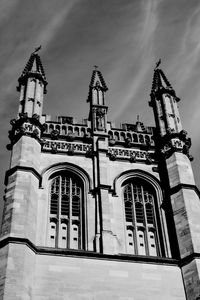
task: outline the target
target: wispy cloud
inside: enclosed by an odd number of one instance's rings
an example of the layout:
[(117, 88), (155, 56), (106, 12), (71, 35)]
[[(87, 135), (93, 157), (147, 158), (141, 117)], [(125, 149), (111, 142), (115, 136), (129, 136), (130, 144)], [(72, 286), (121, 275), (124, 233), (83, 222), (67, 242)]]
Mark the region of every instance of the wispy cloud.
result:
[(107, 99), (109, 107), (109, 118), (120, 121), (133, 120), (133, 114), (142, 113), (148, 118), (149, 111), (147, 103), (149, 95), (154, 64), (159, 58), (163, 58), (162, 68), (182, 99), (180, 105), (186, 129), (192, 130), (193, 138), (198, 143), (199, 135), (198, 131), (200, 115), (199, 105), (200, 51), (200, 5), (199, 0), (190, 1), (186, 0), (128, 0), (124, 1), (118, 0), (101, 1), (97, 0), (40, 0), (39, 9), (33, 0), (20, 1), (2, 0), (0, 4), (0, 39), (1, 43), (0, 54), (0, 74), (1, 96), (0, 110), (4, 115), (1, 119), (1, 128), (4, 128), (4, 140), (6, 139), (8, 127), (9, 122), (8, 117), (16, 115), (18, 96), (15, 91), (16, 81), (30, 54), (36, 46), (42, 44), (43, 48), (41, 54), (49, 83), (45, 112), (77, 115), (83, 117), (87, 116), (88, 108), (84, 101), (87, 95), (92, 66), (97, 63), (102, 71), (109, 88)]
[(61, 7), (61, 9), (53, 15), (53, 16), (49, 21), (42, 29), (40, 33), (39, 31), (38, 37), (37, 35), (35, 39), (35, 44), (37, 45), (41, 44), (43, 45), (45, 49), (47, 49), (50, 42), (55, 38), (56, 34), (65, 21), (72, 8), (74, 7), (79, 0), (71, 0), (66, 3), (65, 6)]
[[(141, 88), (143, 91), (143, 88), (145, 79), (147, 74), (152, 67), (152, 63), (155, 59), (154, 48), (154, 39), (159, 20), (159, 14), (158, 10), (159, 6), (162, 1), (158, 0), (152, 0), (148, 1), (141, 1), (140, 19), (139, 22), (138, 32), (134, 33), (138, 38), (137, 42), (132, 45), (132, 49), (133, 47), (135, 52), (135, 57), (134, 64), (129, 72), (131, 80), (129, 82), (129, 86), (127, 87), (125, 97), (123, 97), (123, 101), (122, 106), (114, 113), (114, 118), (120, 117), (127, 109), (130, 103), (134, 101), (137, 97)], [(138, 62), (136, 65), (136, 60)], [(137, 71), (135, 70), (137, 67)]]
[[(42, 13), (37, 23), (42, 25), (39, 29), (36, 25), (33, 29), (32, 26), (27, 26), (30, 33), (27, 38), (22, 39), (21, 43), (17, 43), (18, 35), (14, 36), (12, 41), (14, 52), (10, 53), (9, 62), (1, 67), (0, 81), (2, 88), (1, 92), (1, 96), (2, 100), (6, 99), (6, 101), (1, 101), (0, 107), (1, 109), (1, 114), (4, 114), (4, 112), (10, 104), (6, 98), (6, 95), (8, 95), (13, 91), (17, 81), (16, 73), (19, 77), (19, 71), (22, 69), (26, 62), (24, 56), (21, 55), (22, 51), (24, 53), (28, 50), (30, 55), (31, 50), (33, 51), (36, 46), (42, 44), (43, 50), (47, 49), (50, 42), (54, 39), (56, 40), (56, 35), (60, 28), (62, 26), (71, 10), (76, 4), (79, 0), (71, 0), (66, 3), (59, 8), (54, 13), (46, 11), (51, 17), (46, 21), (42, 23)], [(4, 3), (3, 7), (1, 6), (4, 10), (11, 14), (16, 9), (16, 5), (7, 5)], [(21, 32), (22, 29), (26, 30), (24, 23), (29, 24), (30, 20), (25, 16), (23, 17), (28, 19), (22, 22), (17, 25), (18, 29), (20, 29), (20, 35), (23, 36), (23, 32)], [(4, 57), (6, 51), (7, 45), (5, 45), (0, 51), (0, 56)], [(15, 29), (8, 27), (9, 32), (11, 32)], [(32, 12), (32, 16), (34, 19), (34, 12)], [(51, 15), (53, 13), (53, 17)], [(31, 18), (31, 11), (30, 16)]]

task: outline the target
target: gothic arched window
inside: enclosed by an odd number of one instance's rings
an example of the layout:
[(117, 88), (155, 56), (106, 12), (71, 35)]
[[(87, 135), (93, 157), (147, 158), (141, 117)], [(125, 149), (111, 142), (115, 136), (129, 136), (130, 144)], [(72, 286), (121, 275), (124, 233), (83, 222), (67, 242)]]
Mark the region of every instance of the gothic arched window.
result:
[(48, 246), (58, 248), (83, 249), (83, 235), (84, 237), (83, 228), (84, 215), (83, 208), (83, 182), (78, 176), (71, 172), (62, 172), (53, 176), (50, 180), (50, 191), (49, 214)]
[(126, 243), (127, 253), (139, 255), (160, 256), (160, 248), (158, 226), (159, 220), (156, 203), (156, 194), (154, 188), (147, 182), (145, 180), (133, 178), (134, 179), (126, 181), (123, 185), (123, 192), (124, 202), (126, 230)]

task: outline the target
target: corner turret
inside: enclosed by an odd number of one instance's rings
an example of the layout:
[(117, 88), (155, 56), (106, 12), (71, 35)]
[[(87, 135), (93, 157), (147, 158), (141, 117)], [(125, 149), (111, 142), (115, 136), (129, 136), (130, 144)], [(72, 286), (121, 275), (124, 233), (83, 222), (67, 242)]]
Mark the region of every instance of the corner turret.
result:
[(180, 100), (176, 95), (176, 94), (170, 83), (165, 75), (163, 71), (156, 66), (154, 70), (153, 80), (151, 92), (150, 96), (151, 96), (150, 106), (152, 106), (154, 111), (155, 118), (156, 124), (162, 137), (168, 132), (179, 133), (182, 129), (181, 121), (180, 119), (178, 107), (178, 103)]
[(172, 87), (169, 81), (162, 70), (158, 67), (161, 61), (159, 61), (156, 66), (154, 70), (153, 80), (151, 92), (150, 96), (151, 98), (149, 105), (153, 108), (156, 126), (157, 136), (157, 142), (160, 149), (163, 154), (168, 157), (175, 152), (181, 152), (185, 154), (192, 160), (192, 156), (189, 155), (189, 149), (191, 146), (191, 139), (187, 137), (187, 131), (183, 130), (179, 113), (178, 104), (180, 100), (176, 95), (175, 91)]
[(20, 97), (18, 114), (17, 119), (11, 120), (12, 129), (9, 132), (9, 136), (11, 143), (6, 147), (10, 151), (22, 136), (28, 136), (36, 139), (42, 146), (44, 142), (41, 136), (45, 129), (45, 125), (41, 124), (41, 120), (43, 104), (43, 95), (47, 93), (46, 87), (48, 83), (47, 82), (44, 70), (41, 61), (40, 57), (37, 52), (41, 49), (41, 45), (31, 54), (29, 59), (21, 75), (18, 80), (18, 84), (17, 89), (20, 93)]
[(187, 133), (182, 127), (177, 104), (180, 99), (177, 97), (175, 92), (162, 70), (158, 68), (159, 62), (154, 70), (153, 83), (152, 85), (150, 106), (153, 107), (156, 125), (155, 143), (157, 151), (159, 173), (163, 187), (165, 191), (165, 198), (163, 202), (163, 207), (166, 213), (169, 231), (169, 236), (173, 245), (173, 250), (179, 259), (184, 259), (184, 263), (180, 263), (185, 289), (187, 299), (198, 299), (199, 292), (200, 272), (200, 265), (199, 261), (200, 253), (200, 240), (197, 238), (199, 234), (200, 205), (199, 196), (199, 192), (195, 184), (191, 163), (192, 158), (189, 153), (189, 149), (191, 145), (191, 139), (187, 137)]

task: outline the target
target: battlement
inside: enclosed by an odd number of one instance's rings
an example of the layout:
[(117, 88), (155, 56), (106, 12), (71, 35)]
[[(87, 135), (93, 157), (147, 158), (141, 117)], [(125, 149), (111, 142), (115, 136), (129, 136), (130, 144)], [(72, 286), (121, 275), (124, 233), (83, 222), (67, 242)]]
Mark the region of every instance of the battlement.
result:
[[(53, 119), (48, 114), (47, 116), (43, 116), (41, 121), (45, 123), (45, 130), (43, 134), (44, 138), (49, 137), (52, 139), (71, 140), (78, 140), (87, 138), (88, 141), (91, 142), (91, 121), (84, 119), (82, 123), (77, 123), (75, 118), (67, 116), (58, 116)], [(143, 145), (154, 146), (154, 142), (153, 138), (154, 128), (145, 126), (142, 122), (137, 122), (134, 124), (124, 123), (120, 125), (120, 128), (115, 127), (115, 124), (111, 122), (108, 122), (106, 127), (110, 145), (121, 145), (125, 147), (129, 147), (139, 145), (137, 146)]]

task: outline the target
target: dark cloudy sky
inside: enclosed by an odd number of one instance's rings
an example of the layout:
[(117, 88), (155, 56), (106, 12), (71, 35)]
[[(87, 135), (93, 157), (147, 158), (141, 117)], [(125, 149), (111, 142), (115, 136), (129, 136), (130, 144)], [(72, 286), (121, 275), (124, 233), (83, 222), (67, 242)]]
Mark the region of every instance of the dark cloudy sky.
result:
[(86, 101), (93, 65), (98, 65), (103, 74), (109, 89), (107, 93), (107, 103), (109, 107), (109, 119), (118, 122), (135, 122), (137, 114), (146, 125), (154, 125), (152, 109), (148, 107), (149, 95), (151, 87), (153, 70), (156, 61), (160, 58), (162, 59), (162, 67), (172, 85), (181, 99), (180, 105), (183, 127), (188, 131), (193, 143), (191, 153), (195, 158), (193, 165), (199, 182), (200, 152), (199, 124), (200, 114), (200, 0), (194, 0), (34, 0), (0, 0), (0, 7), (0, 105), (0, 117), (1, 127), (0, 144), (1, 186), (3, 186), (4, 171), (9, 167), (9, 153), (5, 147), (8, 142), (7, 133), (10, 119), (16, 117), (18, 106), (19, 95), (16, 91), (17, 80), (31, 53), (38, 45), (42, 44), (41, 58), (45, 69), (48, 82), (48, 93), (45, 98), (44, 114), (73, 115), (79, 120), (88, 116), (88, 105)]

